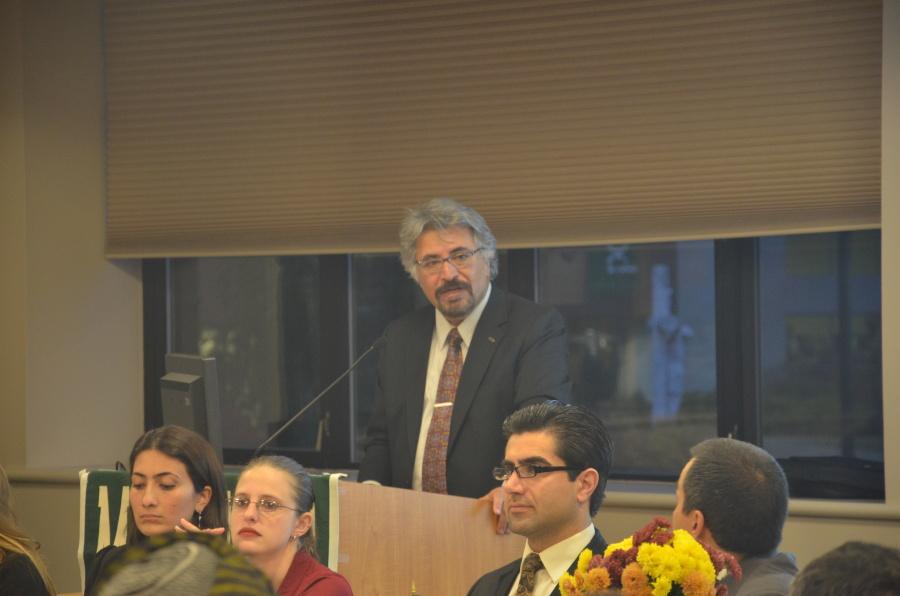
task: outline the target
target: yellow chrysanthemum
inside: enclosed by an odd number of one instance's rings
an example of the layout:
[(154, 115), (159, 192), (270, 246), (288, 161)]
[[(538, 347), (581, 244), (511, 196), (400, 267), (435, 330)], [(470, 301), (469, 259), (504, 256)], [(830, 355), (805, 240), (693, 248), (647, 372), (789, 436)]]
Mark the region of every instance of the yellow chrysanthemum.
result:
[(652, 578), (665, 578), (671, 581), (676, 581), (681, 575), (681, 565), (679, 559), (674, 549), (669, 546), (662, 546), (652, 543), (645, 543), (639, 546), (637, 557), (637, 561), (648, 575)]
[(577, 589), (574, 577), (568, 573), (564, 573), (559, 581), (559, 586), (562, 596), (578, 596)]
[(604, 552), (604, 557), (608, 557), (611, 553), (617, 550), (629, 550), (633, 545), (631, 536), (630, 536), (619, 542), (608, 545)]
[(660, 577), (656, 579), (653, 585), (652, 596), (667, 596), (671, 590), (672, 586), (672, 581), (667, 577)]
[(678, 556), (680, 564), (682, 568), (682, 577), (690, 572), (695, 570), (701, 573), (710, 583), (714, 583), (716, 575), (714, 566), (706, 550), (687, 532), (683, 530), (675, 530), (672, 544), (674, 549)]
[(585, 548), (580, 554), (578, 558), (577, 570), (583, 573), (587, 573), (588, 569), (588, 565), (593, 556), (592, 552), (589, 548)]
[(584, 586), (588, 592), (599, 592), (605, 590), (611, 586), (611, 580), (608, 570), (604, 567), (596, 567), (587, 572), (586, 578)]

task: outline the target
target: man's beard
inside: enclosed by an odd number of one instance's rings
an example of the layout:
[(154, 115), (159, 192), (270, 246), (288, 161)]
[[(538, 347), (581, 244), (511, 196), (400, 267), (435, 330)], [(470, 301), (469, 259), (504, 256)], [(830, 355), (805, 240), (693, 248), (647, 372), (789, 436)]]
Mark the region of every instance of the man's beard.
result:
[[(436, 290), (437, 303), (439, 311), (446, 316), (451, 317), (463, 317), (469, 314), (473, 309), (475, 305), (473, 290), (470, 284), (460, 281), (449, 281)], [(462, 290), (468, 293), (468, 296), (451, 304), (447, 304), (441, 301), (441, 297), (443, 294), (455, 290)]]

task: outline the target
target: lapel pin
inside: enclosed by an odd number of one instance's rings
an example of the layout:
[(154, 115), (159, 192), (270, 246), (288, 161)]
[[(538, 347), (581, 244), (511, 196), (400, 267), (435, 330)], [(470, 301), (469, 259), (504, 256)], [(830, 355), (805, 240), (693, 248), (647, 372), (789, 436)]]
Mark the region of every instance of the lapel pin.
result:
[(488, 338), (487, 338), (490, 343), (496, 343), (496, 339), (492, 336), (488, 336)]

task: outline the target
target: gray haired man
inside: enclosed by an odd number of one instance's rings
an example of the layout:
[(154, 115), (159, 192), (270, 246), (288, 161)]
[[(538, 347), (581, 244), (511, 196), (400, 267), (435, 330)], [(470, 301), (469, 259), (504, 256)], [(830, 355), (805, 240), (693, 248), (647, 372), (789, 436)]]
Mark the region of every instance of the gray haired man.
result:
[(359, 475), (361, 481), (372, 480), (386, 485), (472, 497), (499, 493), (497, 483), (492, 476), (492, 468), (503, 456), (505, 442), (499, 430), (506, 416), (528, 404), (548, 399), (570, 400), (567, 335), (560, 313), (491, 286), (498, 269), (495, 237), (479, 213), (450, 199), (434, 199), (408, 213), (400, 228), (401, 260), (408, 273), (418, 284), (430, 304), (389, 324), (378, 364), (376, 395)]

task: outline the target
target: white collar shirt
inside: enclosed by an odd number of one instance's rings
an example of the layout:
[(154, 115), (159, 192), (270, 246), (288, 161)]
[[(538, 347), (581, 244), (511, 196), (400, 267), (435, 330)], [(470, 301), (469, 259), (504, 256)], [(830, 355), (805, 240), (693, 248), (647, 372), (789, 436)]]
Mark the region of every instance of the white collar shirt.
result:
[[(426, 440), (434, 409), (440, 376), (447, 353), (446, 338), (453, 327), (436, 308), (435, 311), (435, 322), (428, 362), (424, 395), (422, 415), (413, 471), (412, 488), (416, 490), (422, 490), (422, 470)], [(459, 333), (462, 339), (461, 350), (461, 357), (464, 362), (478, 323), (489, 299), (492, 288), (489, 284), (485, 295), (472, 311), (457, 327)]]
[[(533, 596), (550, 596), (562, 576), (569, 568), (594, 537), (595, 531), (593, 524), (589, 524), (585, 529), (545, 549), (539, 554), (543, 568), (536, 573), (535, 586), (532, 593)], [(508, 595), (515, 596), (521, 574), (521, 562), (520, 571)], [(527, 541), (521, 561), (524, 562), (525, 558), (533, 552)]]

